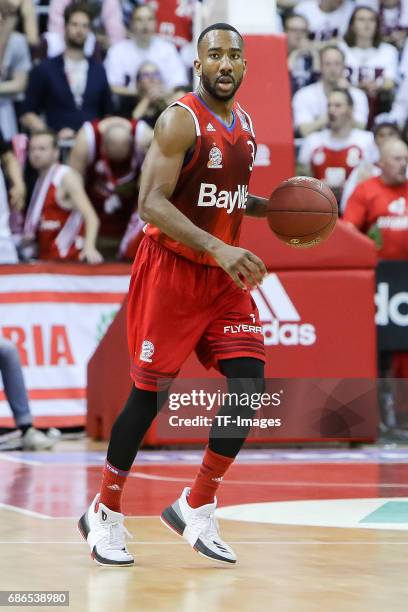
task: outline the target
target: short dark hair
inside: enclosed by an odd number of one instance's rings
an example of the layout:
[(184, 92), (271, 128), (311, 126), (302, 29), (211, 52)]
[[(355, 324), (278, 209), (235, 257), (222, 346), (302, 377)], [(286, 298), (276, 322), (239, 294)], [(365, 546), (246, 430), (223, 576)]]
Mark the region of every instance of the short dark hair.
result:
[(73, 2), (66, 7), (64, 11), (64, 22), (66, 26), (68, 24), (73, 14), (80, 12), (86, 14), (91, 22), (93, 18), (93, 14), (88, 4), (89, 3), (77, 1), (79, 2)]
[(376, 28), (374, 33), (373, 42), (373, 47), (378, 48), (382, 40), (381, 36), (380, 25), (380, 15), (373, 9), (368, 6), (361, 5), (356, 7), (351, 16), (348, 27), (347, 31), (344, 37), (344, 40), (349, 47), (356, 47), (356, 36), (354, 30), (353, 30), (355, 18), (358, 11), (363, 10), (368, 10), (375, 16), (376, 20)]
[(208, 26), (202, 31), (198, 38), (197, 44), (197, 48), (200, 44), (200, 43), (206, 34), (211, 31), (216, 30), (223, 30), (232, 31), (236, 33), (240, 38), (242, 42), (243, 45), (244, 43), (242, 36), (238, 30), (234, 27), (231, 25), (227, 23), (220, 22)]
[(397, 123), (394, 122), (390, 120), (385, 120), (381, 121), (377, 122), (379, 123), (374, 122), (374, 127), (371, 129), (375, 137), (382, 128), (387, 127), (392, 129), (395, 133), (397, 135), (401, 138), (401, 132), (397, 124)]
[(52, 140), (53, 147), (57, 149), (59, 147), (58, 142), (58, 137), (56, 133), (52, 130), (48, 128), (44, 128), (44, 129), (35, 130), (31, 133), (30, 140), (34, 137), (37, 136), (49, 136)]
[(332, 89), (328, 95), (330, 95), (334, 93), (340, 93), (344, 95), (347, 101), (348, 107), (349, 105), (352, 109), (354, 106), (354, 102), (352, 97), (348, 89), (339, 87), (337, 88)]
[(323, 54), (328, 51), (330, 50), (334, 50), (338, 52), (341, 56), (343, 60), (344, 63), (345, 61), (345, 55), (342, 49), (336, 45), (334, 44), (330, 44), (323, 46), (319, 51), (319, 55), (321, 60), (323, 55)]

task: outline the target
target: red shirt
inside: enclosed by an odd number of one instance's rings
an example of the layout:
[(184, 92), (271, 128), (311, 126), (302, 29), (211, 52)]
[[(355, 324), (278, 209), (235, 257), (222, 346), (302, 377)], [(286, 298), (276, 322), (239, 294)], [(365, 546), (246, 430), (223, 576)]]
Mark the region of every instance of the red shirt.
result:
[(74, 261), (78, 260), (79, 254), (84, 245), (84, 229), (83, 218), (80, 212), (76, 210), (67, 209), (59, 202), (57, 194), (64, 175), (70, 169), (66, 166), (57, 164), (54, 176), (45, 196), (38, 231), (39, 259), (48, 260), (61, 260), (61, 259)]
[(380, 177), (374, 177), (359, 184), (349, 198), (343, 219), (352, 223), (361, 231), (366, 232), (376, 226), (380, 234), (381, 244), (378, 249), (378, 257), (384, 259), (408, 259), (408, 210), (407, 206), (408, 190), (408, 181), (401, 185), (386, 185)]
[(194, 11), (194, 0), (167, 0), (163, 1), (152, 0), (148, 0), (148, 4), (152, 5), (156, 12), (156, 16), (158, 28), (158, 32), (161, 36), (174, 43), (179, 48), (192, 40), (192, 19)]
[[(204, 103), (197, 95), (191, 92), (175, 103), (190, 112), (193, 117), (196, 128), (196, 143), (192, 157), (183, 167), (170, 201), (197, 226), (230, 245), (238, 245), (242, 220), (245, 212), (249, 181), (256, 152), (255, 136), (249, 115), (235, 102), (233, 106), (234, 119), (230, 127), (224, 124)], [(147, 234), (178, 254), (198, 263), (212, 266), (217, 265), (211, 256), (206, 253), (200, 253), (170, 238), (154, 226), (148, 225), (146, 229)]]
[(96, 211), (101, 224), (99, 234), (103, 236), (123, 236), (131, 215), (137, 202), (138, 192), (137, 182), (143, 155), (138, 151), (137, 140), (138, 127), (144, 122), (131, 121), (134, 146), (128, 158), (119, 164), (114, 164), (102, 154), (102, 137), (99, 126), (101, 122), (96, 120), (84, 124), (88, 143), (88, 165), (86, 180), (86, 191)]

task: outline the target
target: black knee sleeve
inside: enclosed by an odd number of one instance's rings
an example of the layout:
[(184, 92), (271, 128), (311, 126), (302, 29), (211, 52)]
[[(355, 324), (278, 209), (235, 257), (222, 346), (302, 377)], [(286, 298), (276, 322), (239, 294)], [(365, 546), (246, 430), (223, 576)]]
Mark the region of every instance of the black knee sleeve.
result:
[[(222, 372), (228, 379), (228, 393), (235, 393), (239, 396), (244, 393), (250, 396), (253, 393), (262, 393), (265, 387), (264, 378), (264, 362), (253, 358), (239, 358), (220, 361), (220, 368)], [(232, 423), (226, 426), (226, 420), (214, 420), (210, 431), (209, 448), (218, 454), (230, 457), (235, 457), (244, 443), (250, 430), (251, 425), (239, 425)], [(222, 407), (216, 416), (230, 417), (230, 421), (236, 421), (238, 415), (244, 419), (250, 419), (254, 417), (254, 412), (251, 406), (235, 404), (231, 403)]]
[(113, 425), (108, 449), (107, 458), (109, 463), (120, 470), (127, 471), (131, 468), (142, 440), (164, 402), (167, 396), (167, 392), (159, 393), (142, 390), (133, 387), (124, 408), (115, 421)]

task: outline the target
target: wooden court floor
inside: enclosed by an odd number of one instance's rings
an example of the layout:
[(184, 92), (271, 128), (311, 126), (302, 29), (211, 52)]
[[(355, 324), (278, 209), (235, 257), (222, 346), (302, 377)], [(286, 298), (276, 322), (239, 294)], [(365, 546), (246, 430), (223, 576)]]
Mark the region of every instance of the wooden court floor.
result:
[(60, 444), (56, 452), (46, 454), (0, 453), (0, 590), (67, 590), (71, 593), (69, 611), (88, 612), (168, 611), (177, 612), (273, 610), (277, 612), (390, 612), (408, 610), (408, 450), (387, 458), (371, 450), (365, 459), (361, 453), (341, 460), (325, 455), (313, 459), (314, 454), (267, 451), (248, 452), (232, 470), (218, 504), (244, 520), (220, 519), (223, 537), (232, 545), (239, 557), (234, 567), (216, 565), (194, 553), (186, 543), (167, 530), (158, 519), (160, 507), (177, 497), (184, 483), (189, 484), (200, 460), (198, 453), (148, 454), (134, 468), (135, 477), (129, 482), (125, 510), (128, 515), (127, 526), (134, 536), (128, 545), (137, 562), (131, 568), (102, 568), (91, 560), (88, 549), (76, 531), (76, 519), (96, 491), (104, 449), (71, 442)]

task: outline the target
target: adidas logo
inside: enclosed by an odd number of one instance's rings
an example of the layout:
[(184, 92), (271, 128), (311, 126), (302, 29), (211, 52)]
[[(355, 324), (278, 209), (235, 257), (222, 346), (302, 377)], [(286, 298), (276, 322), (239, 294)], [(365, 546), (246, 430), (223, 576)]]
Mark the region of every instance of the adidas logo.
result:
[(301, 317), (297, 310), (276, 274), (272, 273), (265, 278), (261, 286), (251, 292), (259, 311), (261, 323), (263, 328), (264, 339), (266, 345), (275, 345), (294, 346), (298, 345), (307, 346), (313, 345), (316, 341), (316, 331), (315, 326), (309, 323), (301, 323)]
[(210, 123), (208, 123), (206, 127), (206, 131), (209, 132), (215, 132), (216, 130), (212, 124)]
[(210, 480), (217, 482), (221, 482), (223, 481), (223, 477), (214, 477)]
[(114, 491), (121, 491), (121, 489), (119, 485), (115, 484), (111, 485), (108, 485), (107, 488)]

